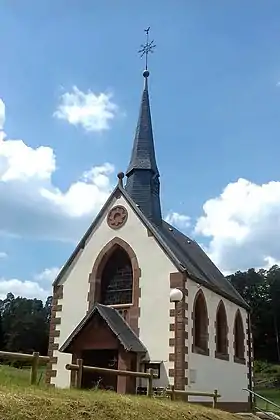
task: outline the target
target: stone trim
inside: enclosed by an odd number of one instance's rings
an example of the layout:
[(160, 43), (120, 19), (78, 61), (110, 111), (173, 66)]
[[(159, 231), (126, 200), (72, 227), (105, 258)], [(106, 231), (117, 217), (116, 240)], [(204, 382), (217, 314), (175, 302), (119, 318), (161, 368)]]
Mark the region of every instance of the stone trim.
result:
[[(247, 338), (246, 342), (247, 350), (247, 365), (248, 371), (247, 375), (248, 381), (248, 389), (254, 390), (254, 364), (253, 343), (253, 337), (252, 330), (250, 313), (248, 313), (246, 321), (247, 329), (246, 328)], [(248, 400), (252, 410), (253, 408), (253, 396), (249, 393)]]
[(128, 217), (128, 213), (127, 210), (124, 206), (120, 205), (115, 205), (109, 212), (107, 216), (107, 223), (110, 228), (115, 230), (119, 229), (123, 227), (127, 221)]
[[(131, 261), (133, 276), (133, 301), (131, 305), (123, 305), (123, 306), (127, 311), (126, 321), (138, 336), (139, 332), (140, 302), (141, 293), (140, 284), (141, 270), (139, 267), (138, 261), (135, 253), (128, 243), (119, 237), (115, 237), (105, 245), (95, 260), (91, 273), (89, 275), (88, 312), (94, 305), (94, 304), (100, 300), (101, 288), (101, 283), (102, 273), (105, 266), (112, 253), (118, 246), (123, 248), (127, 253)], [(122, 310), (122, 305), (118, 305), (116, 305), (116, 309)]]
[[(233, 327), (233, 339), (234, 337), (233, 343), (234, 349), (233, 347), (234, 353), (234, 363), (245, 365), (246, 365), (245, 354), (245, 347), (244, 340), (245, 342), (244, 326), (243, 319), (240, 310), (238, 309), (235, 316)], [(242, 349), (243, 357), (237, 357), (235, 353), (236, 342), (236, 338), (235, 329), (237, 317), (241, 320), (242, 326), (242, 338), (241, 336)]]
[(186, 301), (188, 294), (186, 286), (186, 278), (184, 274), (179, 272), (170, 273), (170, 289), (177, 288), (183, 292), (184, 297), (182, 301), (176, 304), (176, 307), (171, 309), (169, 313), (171, 320), (169, 327), (169, 331), (174, 331), (174, 338), (169, 338), (169, 361), (174, 363), (174, 368), (169, 369), (169, 377), (174, 379), (174, 385), (176, 390), (185, 390), (185, 387), (188, 383), (188, 362), (186, 361), (188, 353), (188, 347), (187, 342), (188, 334), (187, 330), (188, 320), (187, 313), (188, 309), (188, 305)]
[[(223, 300), (220, 300), (219, 304), (218, 304), (216, 313), (215, 330), (215, 346), (216, 344), (215, 353), (215, 358), (226, 361), (229, 361), (229, 341), (228, 336), (229, 330), (227, 316), (226, 309)], [(219, 311), (222, 305), (224, 309), (224, 310), (226, 326), (226, 338), (225, 336), (226, 344), (226, 352), (224, 353), (218, 352), (217, 346), (218, 342), (217, 337), (218, 339), (218, 330), (217, 319)]]
[(246, 361), (245, 358), (239, 358), (235, 356), (234, 357), (234, 363), (245, 365), (246, 365)]
[(229, 361), (229, 354), (217, 353), (219, 352), (215, 351), (215, 358), (221, 360), (225, 361)]
[[(191, 331), (192, 337), (192, 352), (198, 354), (206, 356), (210, 356), (209, 343), (209, 328), (210, 320), (209, 322), (207, 303), (204, 293), (202, 289), (200, 289), (196, 294), (193, 305), (193, 310), (191, 315), (192, 323), (192, 327)], [(197, 299), (201, 296), (203, 297), (206, 309), (206, 349), (204, 349), (200, 348), (195, 345), (195, 308), (197, 303)]]
[(56, 377), (57, 371), (54, 366), (57, 362), (57, 357), (54, 357), (54, 351), (57, 351), (59, 348), (59, 343), (55, 343), (55, 338), (60, 336), (59, 326), (61, 323), (61, 318), (57, 317), (57, 313), (62, 311), (62, 305), (57, 302), (63, 298), (63, 285), (55, 285), (53, 289), (53, 294), (51, 310), (51, 314), (49, 331), (49, 338), (48, 355), (51, 359), (47, 365), (46, 376), (45, 380), (48, 385), (54, 385), (51, 382), (51, 378)]

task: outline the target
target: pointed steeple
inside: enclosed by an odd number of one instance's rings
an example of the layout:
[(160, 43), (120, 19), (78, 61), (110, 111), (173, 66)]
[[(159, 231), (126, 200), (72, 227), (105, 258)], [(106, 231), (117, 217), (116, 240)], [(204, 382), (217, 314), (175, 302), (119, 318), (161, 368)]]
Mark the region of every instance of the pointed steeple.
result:
[(147, 169), (152, 170), (155, 174), (159, 174), (156, 162), (153, 135), (151, 115), (150, 108), (148, 86), (148, 71), (145, 71), (144, 74), (145, 79), (144, 86), (141, 103), (139, 116), (134, 140), (132, 152), (130, 163), (127, 170), (127, 175), (134, 169)]
[(148, 81), (149, 71), (146, 69), (143, 74), (144, 78), (144, 87), (137, 126), (134, 141), (131, 158), (126, 174), (127, 178), (126, 189), (131, 197), (150, 221), (158, 225), (162, 222), (160, 198), (160, 190), (159, 173), (156, 162), (150, 107), (148, 87)]

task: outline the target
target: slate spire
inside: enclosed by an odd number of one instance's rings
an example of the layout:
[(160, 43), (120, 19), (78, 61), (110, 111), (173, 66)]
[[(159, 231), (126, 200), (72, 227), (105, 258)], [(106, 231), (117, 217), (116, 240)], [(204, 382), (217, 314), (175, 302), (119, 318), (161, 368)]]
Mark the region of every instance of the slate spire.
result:
[(161, 224), (162, 220), (160, 198), (160, 190), (159, 173), (156, 162), (150, 107), (149, 99), (148, 84), (149, 71), (147, 69), (143, 72), (144, 80), (144, 86), (141, 103), (140, 110), (134, 141), (130, 162), (126, 174), (127, 178), (126, 187), (127, 192), (139, 207), (148, 219), (157, 225)]

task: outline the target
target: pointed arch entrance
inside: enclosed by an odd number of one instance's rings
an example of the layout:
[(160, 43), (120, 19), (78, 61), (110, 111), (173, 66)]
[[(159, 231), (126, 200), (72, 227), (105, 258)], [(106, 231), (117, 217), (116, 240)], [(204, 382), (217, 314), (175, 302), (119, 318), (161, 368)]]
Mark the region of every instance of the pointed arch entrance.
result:
[(93, 307), (95, 303), (101, 303), (115, 307), (123, 316), (135, 333), (138, 335), (138, 321), (140, 313), (139, 303), (140, 295), (140, 290), (139, 283), (141, 272), (135, 252), (128, 243), (119, 237), (116, 237), (109, 241), (100, 252), (94, 263), (92, 271), (89, 277), (89, 284), (88, 307), (89, 311)]
[[(72, 347), (73, 362), (80, 357), (89, 365), (95, 366), (110, 367), (114, 361), (114, 368), (122, 370), (136, 370), (144, 351), (140, 341), (135, 335), (139, 336), (138, 323), (140, 312), (139, 304), (140, 294), (139, 281), (141, 273), (136, 255), (128, 243), (120, 238), (115, 237), (103, 247), (96, 259), (89, 277), (88, 310), (86, 318), (88, 326), (82, 325), (81, 330), (73, 342)], [(119, 392), (129, 392), (134, 393), (136, 389), (135, 379), (123, 377), (118, 377), (112, 387)], [(133, 343), (138, 342), (138, 347), (129, 346), (125, 350), (123, 343), (131, 336)], [(105, 318), (100, 319), (98, 311), (96, 313), (96, 306), (105, 314)], [(92, 382), (92, 375), (88, 375), (88, 381)], [(122, 331), (124, 339), (119, 341)], [(110, 317), (113, 318), (110, 324)], [(105, 383), (107, 378), (103, 378)]]

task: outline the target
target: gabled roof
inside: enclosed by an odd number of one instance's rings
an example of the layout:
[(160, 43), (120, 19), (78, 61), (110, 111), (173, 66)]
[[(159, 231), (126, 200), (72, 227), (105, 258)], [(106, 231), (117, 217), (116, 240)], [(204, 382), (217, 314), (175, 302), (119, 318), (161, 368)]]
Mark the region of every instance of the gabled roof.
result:
[(145, 347), (137, 336), (116, 309), (100, 304), (96, 304), (93, 308), (83, 319), (80, 323), (75, 329), (60, 349), (61, 352), (66, 352), (69, 347), (82, 330), (90, 321), (97, 312), (105, 322), (127, 352), (128, 351), (138, 353), (146, 353), (147, 351)]
[(198, 283), (244, 308), (248, 310), (249, 306), (232, 285), (209, 258), (199, 245), (172, 226), (163, 220), (161, 226), (156, 226), (148, 220), (121, 185), (117, 185), (93, 222), (66, 263), (61, 270), (53, 284), (54, 286), (58, 284), (75, 259), (81, 249), (85, 247), (87, 241), (95, 228), (104, 215), (113, 198), (118, 194), (122, 195), (136, 214), (151, 233), (178, 270), (184, 273)]

